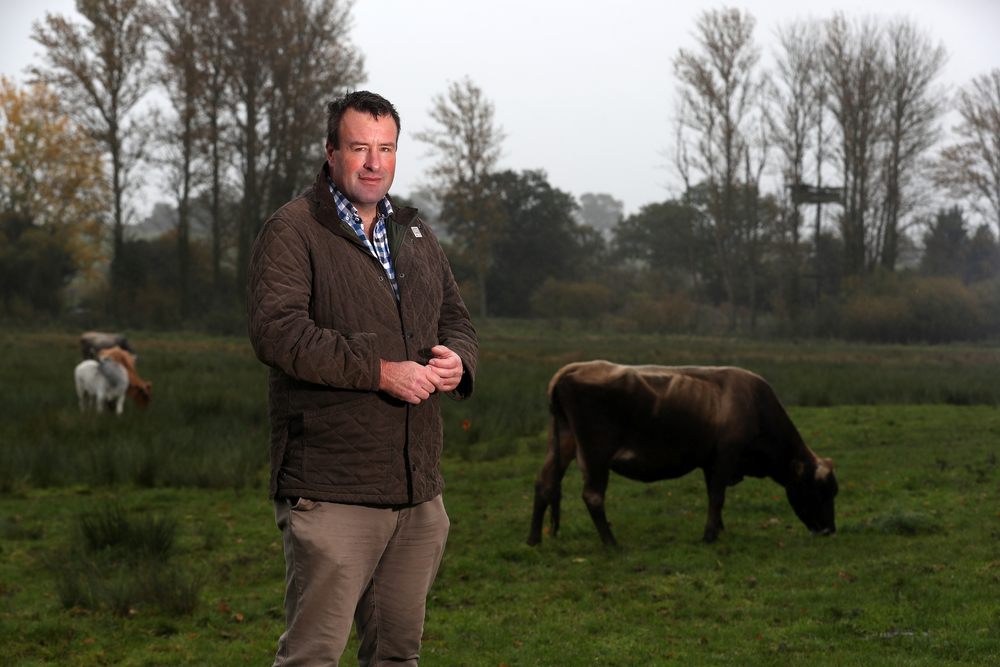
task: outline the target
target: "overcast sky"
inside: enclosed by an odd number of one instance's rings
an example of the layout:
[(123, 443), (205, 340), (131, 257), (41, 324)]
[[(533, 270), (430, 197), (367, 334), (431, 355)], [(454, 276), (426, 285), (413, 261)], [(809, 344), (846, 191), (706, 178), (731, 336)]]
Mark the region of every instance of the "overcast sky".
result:
[[(435, 94), (445, 92), (449, 83), (469, 76), (495, 105), (496, 118), (507, 134), (501, 168), (546, 170), (552, 185), (577, 196), (587, 192), (606, 192), (624, 202), (626, 213), (676, 194), (676, 179), (666, 166), (677, 87), (671, 64), (679, 48), (695, 46), (692, 34), (696, 18), (703, 10), (732, 6), (748, 11), (757, 21), (755, 37), (768, 57), (777, 27), (797, 18), (825, 18), (840, 10), (850, 18), (907, 16), (947, 49), (950, 57), (940, 81), (954, 88), (1000, 65), (1000, 0), (881, 0), (877, 3), (854, 0), (753, 0), (729, 3), (695, 1), (680, 3), (592, 0), (358, 0), (348, 38), (364, 52), (367, 81), (362, 87), (381, 93), (393, 102), (403, 118), (394, 192), (407, 196), (422, 180), (431, 161), (424, 156), (426, 147), (412, 139), (412, 133), (429, 126), (427, 111)], [(24, 68), (37, 61), (39, 46), (29, 38), (31, 25), (47, 12), (75, 16), (75, 0), (0, 0), (0, 73), (24, 82)]]

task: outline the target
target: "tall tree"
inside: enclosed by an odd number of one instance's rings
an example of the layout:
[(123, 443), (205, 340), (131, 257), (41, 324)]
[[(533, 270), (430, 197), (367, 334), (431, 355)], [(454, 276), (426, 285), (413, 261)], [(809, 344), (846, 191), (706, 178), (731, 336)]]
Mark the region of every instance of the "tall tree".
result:
[(93, 139), (62, 112), (57, 96), (43, 84), (36, 84), (27, 90), (21, 90), (6, 79), (0, 79), (0, 289), (4, 310), (11, 314), (14, 299), (26, 300), (30, 308), (57, 312), (60, 304), (59, 291), (75, 270), (88, 268), (100, 254), (100, 217), (107, 208), (109, 198), (101, 154)]
[(236, 137), (235, 144), (242, 181), (242, 197), (237, 234), (238, 284), (243, 285), (251, 244), (270, 212), (296, 194), (303, 186), (316, 162), (308, 159), (310, 146), (321, 147), (325, 120), (322, 101), (335, 96), (364, 80), (362, 57), (345, 37), (349, 24), (349, 3), (339, 0), (218, 0), (221, 24), (226, 29), (226, 60), (231, 90), (230, 104)]
[[(787, 276), (785, 296), (792, 319), (796, 318), (800, 309), (803, 262), (802, 244), (803, 218), (800, 203), (794, 195), (796, 187), (807, 180), (807, 155), (814, 143), (821, 144), (821, 127), (823, 78), (818, 47), (820, 42), (818, 25), (812, 21), (795, 21), (779, 29), (777, 35), (780, 49), (776, 54), (776, 75), (771, 89), (773, 98), (772, 138), (782, 157), (782, 169), (786, 197), (782, 249), (784, 272)], [(821, 179), (821, 153), (817, 158), (813, 180), (818, 183)]]
[(948, 210), (942, 209), (937, 213), (933, 222), (923, 235), (924, 249), (920, 267), (925, 274), (936, 276), (958, 276), (961, 272), (968, 241), (968, 232), (961, 207), (955, 206)]
[(190, 236), (194, 181), (196, 176), (199, 140), (204, 133), (200, 112), (205, 74), (201, 68), (204, 59), (199, 53), (204, 42), (203, 27), (209, 25), (208, 14), (210, 3), (206, 0), (169, 0), (158, 3), (152, 15), (152, 23), (162, 51), (163, 63), (160, 80), (175, 114), (162, 128), (162, 142), (170, 152), (163, 162), (167, 170), (168, 179), (177, 201), (177, 241), (178, 287), (181, 316), (186, 317), (191, 313), (191, 259)]
[(901, 221), (915, 195), (912, 191), (905, 197), (905, 192), (918, 176), (919, 161), (938, 140), (941, 135), (937, 123), (946, 108), (946, 99), (942, 88), (933, 86), (946, 61), (946, 52), (943, 46), (934, 46), (929, 37), (908, 19), (897, 19), (889, 24), (885, 33), (887, 42), (886, 65), (886, 102), (885, 154), (883, 160), (882, 175), (885, 201), (882, 210), (877, 252), (884, 267), (893, 271), (898, 258)]
[(712, 224), (716, 259), (729, 300), (729, 328), (736, 327), (737, 254), (739, 250), (742, 221), (738, 219), (740, 176), (749, 160), (759, 166), (763, 159), (750, 158), (763, 121), (758, 112), (764, 81), (758, 70), (761, 51), (752, 38), (755, 22), (752, 16), (735, 9), (707, 10), (698, 17), (694, 36), (699, 46), (698, 52), (681, 49), (673, 62), (675, 74), (681, 82), (683, 100), (680, 142), (691, 145), (681, 152), (686, 162), (680, 169), (688, 180), (692, 170), (702, 174), (709, 192), (708, 211)]
[(55, 88), (67, 113), (96, 140), (101, 149), (109, 155), (109, 188), (112, 194), (113, 212), (111, 223), (113, 242), (112, 281), (123, 247), (125, 226), (130, 213), (126, 196), (136, 185), (134, 173), (145, 152), (148, 136), (147, 128), (137, 113), (137, 106), (152, 85), (152, 78), (148, 74), (147, 44), (149, 39), (147, 6), (143, 0), (77, 0), (76, 9), (90, 23), (83, 25), (74, 23), (59, 15), (46, 14), (45, 22), (33, 24), (32, 38), (46, 49), (42, 59), (46, 66), (32, 68), (32, 73)]
[(548, 278), (570, 280), (594, 274), (589, 262), (598, 260), (603, 243), (598, 231), (577, 224), (575, 215), (578, 207), (572, 196), (550, 185), (544, 172), (528, 170), (518, 173), (509, 170), (489, 175), (490, 190), (495, 193), (500, 203), (507, 233), (493, 246), (494, 263), (488, 279), (493, 313), (503, 316), (528, 316), (531, 310), (530, 297)]
[(270, 165), (268, 212), (275, 210), (299, 193), (314, 180), (318, 164), (324, 160), (323, 143), (316, 138), (325, 136), (325, 103), (365, 80), (363, 55), (345, 39), (351, 24), (350, 11), (351, 3), (340, 0), (296, 0), (283, 2), (279, 35), (280, 47), (272, 64), (273, 93), (266, 108), (267, 121), (268, 161)]
[(232, 122), (228, 112), (230, 72), (226, 60), (227, 46), (226, 33), (219, 1), (210, 0), (208, 10), (200, 33), (199, 66), (202, 75), (200, 105), (204, 125), (200, 148), (205, 157), (207, 176), (207, 185), (202, 195), (210, 222), (212, 281), (215, 303), (221, 303), (224, 295), (224, 285), (222, 273), (223, 241), (224, 233), (232, 216), (226, 214), (231, 207), (224, 207), (226, 186), (229, 182), (227, 178), (227, 168), (229, 132)]
[(623, 202), (606, 193), (586, 193), (580, 196), (580, 205), (579, 216), (583, 223), (598, 231), (607, 242), (611, 240), (615, 226), (619, 224), (623, 218), (624, 206)]
[(839, 131), (838, 153), (841, 175), (845, 190), (845, 209), (840, 221), (840, 228), (845, 254), (843, 268), (845, 275), (862, 275), (874, 265), (874, 233), (879, 149), (885, 127), (884, 114), (886, 94), (885, 55), (879, 29), (873, 19), (851, 24), (842, 14), (835, 14), (826, 24), (826, 34), (823, 46), (823, 62), (828, 85), (828, 104)]
[(955, 105), (961, 120), (954, 130), (961, 141), (942, 150), (936, 176), (938, 182), (949, 188), (954, 195), (968, 200), (971, 207), (1000, 231), (1000, 67), (974, 79), (957, 94)]
[(697, 207), (689, 203), (698, 197), (685, 197), (684, 201), (675, 199), (659, 203), (646, 204), (636, 213), (624, 218), (615, 229), (615, 254), (622, 259), (638, 260), (653, 270), (673, 271), (686, 276), (697, 298), (702, 274), (714, 273), (713, 250), (710, 228)]
[(429, 154), (437, 159), (428, 172), (433, 190), (442, 203), (442, 218), (452, 234), (473, 257), (479, 292), (479, 315), (484, 319), (488, 316), (487, 281), (494, 259), (494, 246), (504, 238), (506, 221), (495, 188), (490, 187), (489, 178), (502, 154), (502, 143), (505, 137), (502, 127), (495, 124), (493, 103), (484, 97), (482, 90), (466, 77), (463, 81), (451, 83), (446, 94), (435, 94), (429, 114), (438, 126), (415, 133), (414, 138), (429, 145)]

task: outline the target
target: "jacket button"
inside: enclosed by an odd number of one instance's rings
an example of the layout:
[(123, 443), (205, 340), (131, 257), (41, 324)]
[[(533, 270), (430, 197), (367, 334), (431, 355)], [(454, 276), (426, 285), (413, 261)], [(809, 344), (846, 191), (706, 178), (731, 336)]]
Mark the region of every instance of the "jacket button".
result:
[(405, 273), (400, 273), (398, 276), (398, 278), (405, 278)]
[(416, 464), (412, 464), (411, 466), (411, 470), (414, 472), (416, 472), (417, 468)]
[(413, 332), (408, 332), (407, 331), (406, 336), (408, 339), (412, 339), (414, 335)]
[(379, 281), (383, 281), (383, 276), (380, 276), (378, 277)]

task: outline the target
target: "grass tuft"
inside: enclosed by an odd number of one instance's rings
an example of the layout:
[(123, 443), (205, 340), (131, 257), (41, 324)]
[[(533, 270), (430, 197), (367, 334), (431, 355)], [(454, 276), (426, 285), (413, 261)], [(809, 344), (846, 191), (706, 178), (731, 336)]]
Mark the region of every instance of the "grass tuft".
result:
[(177, 526), (176, 520), (170, 517), (160, 517), (143, 514), (136, 515), (125, 510), (116, 500), (107, 505), (81, 514), (78, 518), (78, 529), (82, 539), (82, 545), (87, 553), (99, 552), (106, 550), (123, 560), (167, 560), (173, 550)]
[(912, 536), (933, 534), (944, 530), (939, 522), (931, 515), (913, 510), (897, 508), (891, 510), (886, 514), (874, 517), (845, 527), (845, 532), (864, 533), (876, 532), (886, 535)]
[(167, 616), (187, 615), (197, 608), (202, 586), (201, 578), (167, 562), (175, 550), (178, 522), (169, 516), (158, 517), (147, 513), (129, 512), (116, 500), (77, 515), (69, 547), (60, 549), (47, 556), (47, 564), (55, 579), (56, 590), (62, 606), (67, 609), (106, 610), (121, 618), (136, 613), (136, 607), (153, 606)]

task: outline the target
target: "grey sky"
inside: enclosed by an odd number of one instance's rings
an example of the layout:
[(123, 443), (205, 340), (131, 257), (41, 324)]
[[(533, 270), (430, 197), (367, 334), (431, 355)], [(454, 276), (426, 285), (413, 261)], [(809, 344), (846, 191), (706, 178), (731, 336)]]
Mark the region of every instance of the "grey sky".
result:
[[(679, 48), (694, 46), (691, 34), (697, 16), (706, 9), (731, 6), (746, 10), (757, 19), (756, 38), (769, 56), (776, 26), (797, 18), (826, 18), (839, 9), (850, 18), (909, 16), (950, 54), (941, 82), (953, 88), (1000, 65), (1000, 0), (882, 0), (876, 4), (849, 0), (754, 0), (730, 3), (702, 2), (674, 3), (592, 0), (425, 0), (361, 0), (355, 4), (350, 38), (365, 54), (368, 80), (363, 86), (390, 98), (402, 115), (403, 130), (394, 192), (407, 195), (420, 183), (431, 160), (424, 157), (425, 146), (412, 139), (412, 133), (427, 126), (432, 95), (445, 91), (449, 82), (469, 76), (495, 105), (497, 119), (507, 133), (502, 168), (546, 170), (553, 185), (578, 196), (586, 192), (606, 192), (625, 202), (626, 214), (674, 194), (676, 181), (666, 167), (676, 87), (671, 64)], [(29, 37), (31, 23), (47, 12), (74, 15), (74, 0), (0, 0), (0, 73), (20, 80), (40, 49)]]

